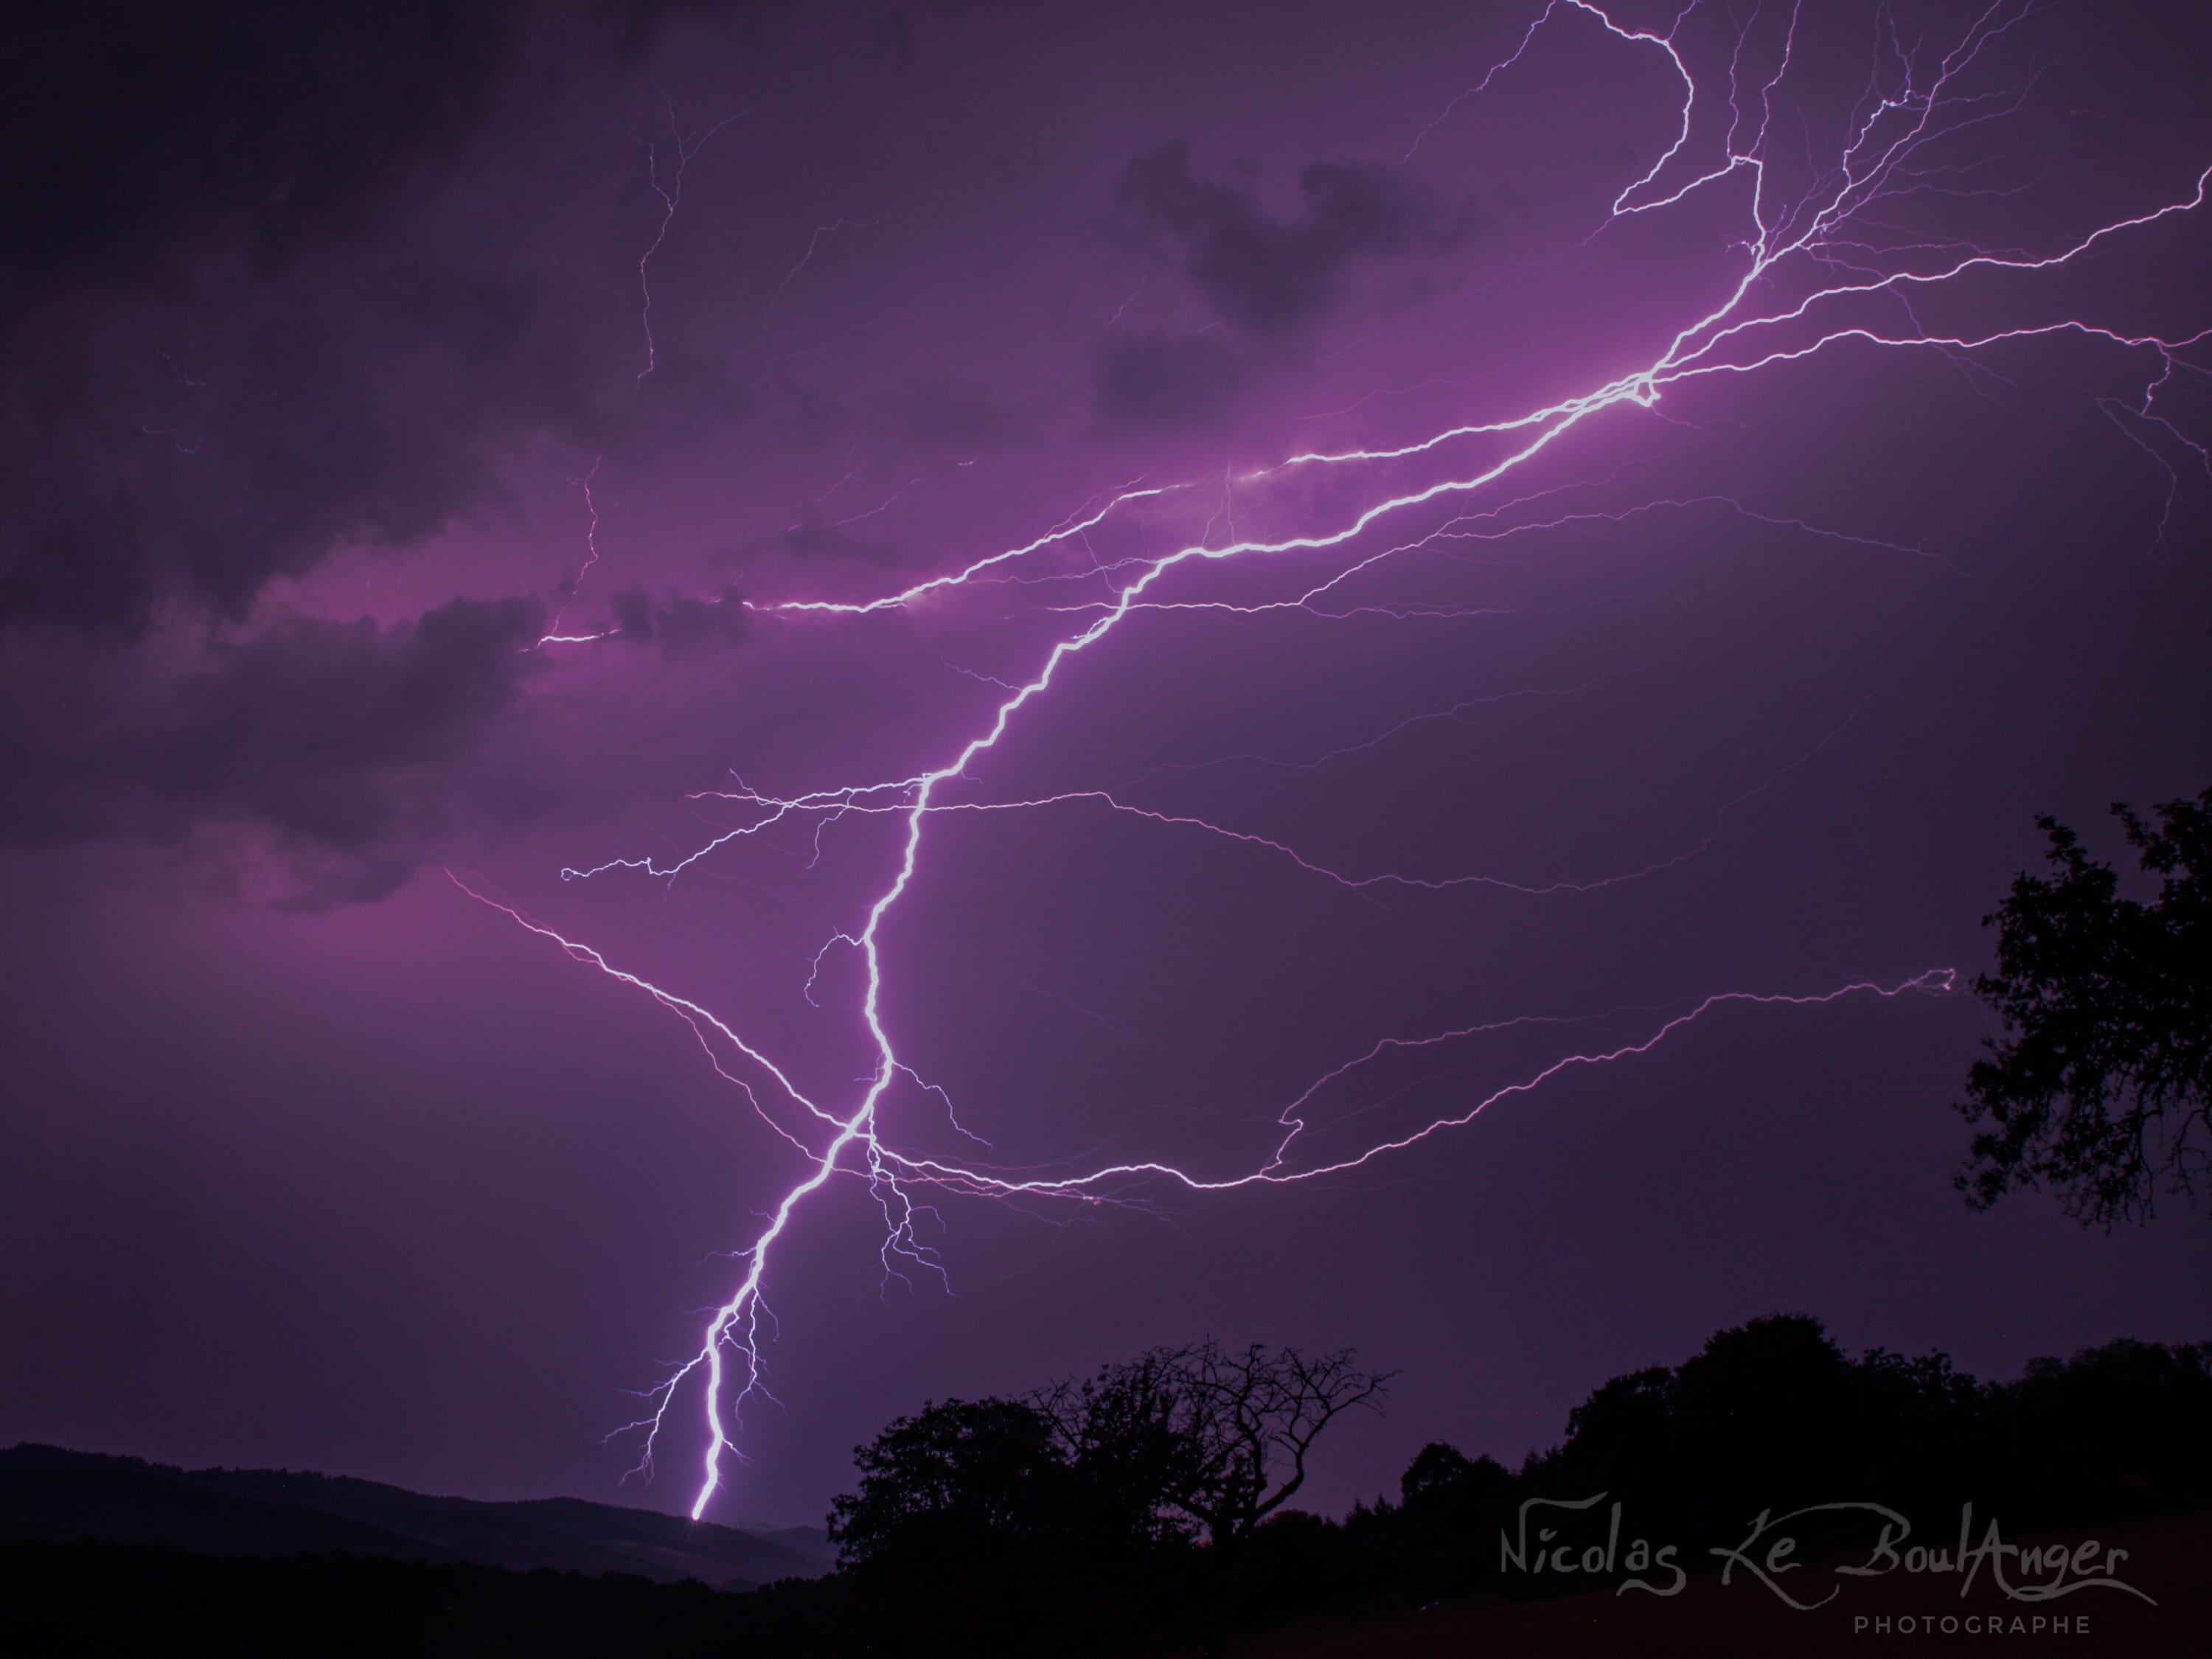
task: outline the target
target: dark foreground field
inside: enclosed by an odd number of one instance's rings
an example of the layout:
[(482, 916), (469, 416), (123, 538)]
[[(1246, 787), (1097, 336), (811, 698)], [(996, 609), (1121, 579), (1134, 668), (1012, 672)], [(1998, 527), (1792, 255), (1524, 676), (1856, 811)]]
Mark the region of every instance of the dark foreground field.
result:
[[(600, 1577), (326, 1555), (276, 1559), (208, 1556), (163, 1547), (81, 1542), (0, 1544), (0, 1646), (15, 1654), (557, 1656), (679, 1651), (820, 1658), (908, 1651), (846, 1632), (805, 1585), (748, 1596), (618, 1575)], [(2113, 1590), (2087, 1589), (2044, 1605), (2008, 1600), (1984, 1577), (1962, 1599), (1954, 1582), (1900, 1577), (1851, 1583), (1832, 1606), (1795, 1612), (1758, 1585), (1698, 1578), (1671, 1601), (1595, 1594), (1504, 1606), (1437, 1607), (1421, 1616), (1282, 1630), (1237, 1639), (1221, 1650), (1243, 1659), (1825, 1659), (1825, 1656), (1963, 1651), (2160, 1658), (2212, 1653), (2212, 1511), (2018, 1540), (2027, 1545), (2094, 1536), (2130, 1552), (2123, 1576), (2156, 1601), (2154, 1607)], [(1200, 1647), (1147, 1643), (1129, 1651), (1197, 1659)]]

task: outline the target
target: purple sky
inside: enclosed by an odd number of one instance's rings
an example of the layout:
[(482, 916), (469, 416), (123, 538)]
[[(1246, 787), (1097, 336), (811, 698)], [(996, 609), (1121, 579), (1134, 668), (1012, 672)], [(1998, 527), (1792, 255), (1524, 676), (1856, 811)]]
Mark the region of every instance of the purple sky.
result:
[[(1046, 660), (1178, 550), (1248, 548), (1167, 568), (1094, 644), (1067, 658), (923, 818), (921, 854), (872, 941), (900, 1062), (875, 1129), (887, 1156), (1065, 1182), (1116, 1164), (1170, 1163), (1204, 1182), (1260, 1170), (1278, 1114), (1380, 1041), (1523, 1023), (1421, 1048), (1389, 1048), (1319, 1089), (1280, 1174), (1407, 1137), (1571, 1054), (1639, 1044), (1716, 994), (1822, 997), (1985, 967), (1981, 918), (2035, 857), (2037, 811), (2073, 820), (2109, 855), (2115, 799), (2145, 805), (2212, 781), (2211, 140), (2203, 29), (2178, 36), (2161, 12), (2063, 4), (1595, 15), (1568, 4), (80, 7), (36, 28), (8, 74), (0, 419), (16, 463), (0, 535), (0, 1434), (190, 1462), (309, 1467), (489, 1498), (555, 1492), (690, 1505), (704, 1441), (698, 1371), (678, 1387), (648, 1486), (636, 1436), (610, 1438), (741, 1285), (744, 1251), (830, 1133), (726, 1044), (565, 955), (444, 873), (708, 1011), (848, 1118), (870, 1093), (866, 957), (850, 943), (899, 872), (900, 812), (793, 811), (672, 878), (665, 870), (779, 800), (945, 768)], [(1212, 1332), (1230, 1340), (1356, 1346), (1400, 1375), (1389, 1414), (1335, 1436), (1309, 1491), (1317, 1508), (1392, 1486), (1421, 1443), (1516, 1458), (1606, 1376), (1682, 1356), (1715, 1327), (1781, 1308), (1820, 1314), (1848, 1346), (1947, 1347), (1970, 1370), (2125, 1335), (2212, 1334), (2212, 1237), (2186, 1210), (2124, 1234), (2085, 1232), (2046, 1198), (1970, 1214), (1949, 1187), (1967, 1132), (1948, 1108), (1990, 1024), (1968, 994), (1856, 993), (1800, 1006), (1725, 1002), (1650, 1049), (1505, 1095), (1476, 1121), (1344, 1173), (1199, 1193), (1156, 1176), (1010, 1198), (839, 1174), (792, 1213), (764, 1276), (759, 1395), (710, 1512), (811, 1522), (890, 1416), (934, 1397), (1013, 1390)], [(1720, 309), (1759, 256), (1808, 234), (1728, 319), (1806, 313), (1716, 345), (1695, 367), (1771, 363), (1611, 394), (1540, 453), (1318, 550), (1376, 504), (1468, 479), (1561, 422), (1393, 460), (1286, 459), (1396, 448), (1623, 386)], [(982, 578), (863, 615), (777, 608), (888, 595), (1097, 516)], [(884, 1204), (942, 1265), (886, 1278)]]

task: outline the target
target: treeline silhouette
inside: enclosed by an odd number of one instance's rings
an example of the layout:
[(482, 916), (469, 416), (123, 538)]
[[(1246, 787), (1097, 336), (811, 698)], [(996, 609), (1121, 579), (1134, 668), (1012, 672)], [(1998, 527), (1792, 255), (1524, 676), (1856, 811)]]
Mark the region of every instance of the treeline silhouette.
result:
[[(1334, 1521), (1289, 1508), (1315, 1435), (1345, 1408), (1376, 1404), (1389, 1379), (1361, 1371), (1351, 1356), (1247, 1351), (1241, 1362), (1262, 1386), (1220, 1395), (1218, 1347), (1161, 1352), (1018, 1401), (950, 1401), (899, 1421), (860, 1453), (862, 1485), (831, 1516), (844, 1564), (820, 1593), (846, 1598), (848, 1629), (880, 1652), (1127, 1653), (1178, 1638), (1210, 1648), (1231, 1633), (1301, 1619), (1386, 1619), (1443, 1601), (1505, 1600), (1586, 1591), (1591, 1578), (1506, 1569), (1500, 1544), (1534, 1535), (1519, 1516), (1528, 1499), (1617, 1501), (1635, 1534), (1670, 1542), (1692, 1576), (1718, 1569), (1708, 1550), (1741, 1543), (1756, 1516), (1838, 1502), (1877, 1502), (1908, 1517), (1915, 1539), (1956, 1539), (1965, 1504), (2007, 1537), (2212, 1504), (2212, 1344), (2172, 1346), (2129, 1340), (2031, 1364), (2017, 1381), (1984, 1384), (1942, 1355), (1845, 1354), (1814, 1317), (1782, 1314), (1719, 1332), (1686, 1361), (1612, 1378), (1569, 1414), (1564, 1439), (1513, 1468), (1440, 1442), (1424, 1448), (1404, 1472), (1398, 1492)], [(1241, 1510), (1218, 1517), (1201, 1490), (1211, 1472), (1244, 1496)], [(1314, 1370), (1328, 1380), (1310, 1399), (1296, 1376)], [(1822, 1541), (1816, 1525), (1794, 1528), (1812, 1547)]]
[(1350, 1355), (1203, 1345), (1162, 1351), (1015, 1399), (943, 1401), (895, 1422), (857, 1453), (858, 1482), (830, 1514), (840, 1570), (741, 1595), (629, 1579), (326, 1556), (220, 1560), (168, 1548), (19, 1542), (0, 1551), (0, 1628), (42, 1633), (39, 1651), (625, 1654), (679, 1641), (770, 1656), (1200, 1653), (1283, 1623), (1380, 1621), (1442, 1601), (1506, 1601), (1589, 1589), (1591, 1579), (1508, 1569), (1500, 1558), (1528, 1499), (1620, 1502), (1635, 1534), (1671, 1541), (1692, 1575), (1716, 1566), (1705, 1550), (1739, 1542), (1757, 1514), (1838, 1501), (1876, 1501), (1910, 1517), (1916, 1538), (1956, 1538), (1963, 1504), (2014, 1540), (2039, 1530), (2106, 1523), (2212, 1504), (2212, 1343), (2173, 1346), (2127, 1340), (2032, 1364), (2018, 1380), (1984, 1384), (1937, 1355), (1845, 1354), (1812, 1317), (1777, 1315), (1718, 1333), (1688, 1360), (1613, 1378), (1569, 1414), (1564, 1439), (1514, 1468), (1437, 1443), (1421, 1450), (1391, 1496), (1333, 1521), (1292, 1508), (1315, 1442), (1346, 1412), (1377, 1407), (1389, 1382)]
[(1406, 1598), (1580, 1589), (1583, 1583), (1522, 1577), (1501, 1570), (1500, 1543), (1528, 1498), (1620, 1500), (1638, 1534), (1678, 1541), (1686, 1567), (1716, 1566), (1707, 1550), (1741, 1542), (1757, 1515), (1836, 1502), (1877, 1502), (1907, 1516), (1915, 1539), (1955, 1540), (1964, 1504), (1972, 1504), (1977, 1533), (1994, 1518), (2008, 1540), (2041, 1530), (2094, 1525), (2212, 1504), (2212, 1342), (2172, 1346), (2124, 1339), (2060, 1359), (2034, 1359), (2014, 1382), (1980, 1382), (1939, 1352), (1912, 1358), (1877, 1348), (1852, 1359), (1808, 1316), (1773, 1316), (1718, 1333), (1686, 1362), (1612, 1378), (1570, 1413), (1564, 1441), (1512, 1470), (1442, 1443), (1426, 1446), (1404, 1473), (1398, 1502), (1358, 1508), (1328, 1535), (1341, 1565), (1333, 1584)]

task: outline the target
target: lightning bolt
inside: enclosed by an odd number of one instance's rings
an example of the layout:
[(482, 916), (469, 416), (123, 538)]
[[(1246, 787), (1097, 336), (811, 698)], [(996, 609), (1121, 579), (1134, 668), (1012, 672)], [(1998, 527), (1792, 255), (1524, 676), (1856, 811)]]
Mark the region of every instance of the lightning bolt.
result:
[(659, 149), (654, 141), (641, 141), (647, 152), (649, 185), (664, 205), (663, 216), (653, 240), (641, 254), (638, 263), (641, 302), (641, 319), (647, 360), (635, 379), (636, 386), (654, 372), (658, 357), (651, 322), (653, 300), (648, 275), (648, 264), (665, 242), (680, 204), (685, 173), (690, 161), (722, 131), (750, 112), (749, 109), (725, 118), (703, 131), (688, 137), (683, 133), (672, 100), (665, 100), (675, 161), (667, 183), (662, 182)]
[(763, 313), (773, 310), (792, 282), (813, 258), (823, 239), (841, 230), (854, 230), (872, 228), (881, 221), (855, 221), (841, 216), (833, 222), (815, 228), (800, 258), (786, 273), (775, 289)]
[[(1778, 92), (1797, 72), (1799, 9), (1793, 9), (1764, 78), (1747, 74), (1755, 16), (1740, 28), (1724, 75), (1703, 86), (1679, 40), (1694, 3), (1663, 33), (1625, 26), (1592, 0), (1548, 0), (1516, 46), (1416, 137), (1407, 157), (1466, 100), (1507, 78), (1547, 31), (1578, 18), (1653, 60), (1681, 89), (1680, 118), (1667, 146), (1648, 168), (1620, 189), (1589, 240), (1613, 225), (1732, 189), (1743, 215), (1734, 275), (1691, 308), (1654, 356), (1535, 407), (1468, 420), (1390, 448), (1304, 451), (1235, 481), (1224, 481), (1221, 511), (1194, 543), (1072, 571), (1053, 562), (1141, 503), (1209, 486), (1134, 480), (1088, 502), (1028, 542), (870, 599), (774, 598), (752, 608), (798, 623), (945, 605), (988, 586), (1103, 583), (1102, 596), (1037, 608), (1065, 621), (1035, 666), (1002, 679), (972, 676), (1004, 690), (965, 738), (948, 743), (940, 763), (906, 776), (771, 795), (746, 787), (704, 793), (750, 815), (683, 858), (615, 860), (564, 879), (619, 872), (669, 878), (772, 825), (876, 816), (902, 827), (893, 870), (858, 925), (838, 932), (815, 955), (808, 991), (833, 947), (858, 953), (860, 1014), (872, 1050), (855, 1101), (826, 1105), (805, 1095), (751, 1040), (702, 1006), (615, 966), (591, 949), (456, 876), (471, 895), (580, 962), (652, 998), (689, 1025), (717, 1069), (805, 1160), (740, 1260), (744, 1272), (708, 1318), (697, 1351), (651, 1391), (652, 1411), (631, 1427), (642, 1434), (642, 1468), (678, 1399), (696, 1391), (707, 1437), (691, 1514), (704, 1515), (732, 1461), (746, 1404), (763, 1390), (764, 1288), (780, 1244), (810, 1198), (839, 1176), (865, 1182), (883, 1208), (886, 1271), (896, 1263), (942, 1271), (915, 1232), (915, 1190), (1074, 1205), (1127, 1201), (1149, 1189), (1206, 1194), (1338, 1176), (1401, 1154), (1567, 1074), (1628, 1063), (1723, 1008), (1823, 1007), (1850, 999), (1942, 994), (1955, 988), (1948, 967), (1810, 994), (1726, 989), (1661, 1011), (1614, 1011), (1643, 1019), (1642, 1035), (1585, 1043), (1412, 1130), (1337, 1153), (1310, 1152), (1317, 1100), (1390, 1056), (1447, 1047), (1504, 1027), (1495, 1024), (1384, 1038), (1325, 1072), (1283, 1107), (1267, 1155), (1246, 1168), (1207, 1171), (1140, 1158), (1089, 1167), (1013, 1170), (904, 1150), (882, 1133), (885, 1096), (902, 1080), (931, 1088), (902, 1060), (882, 1014), (885, 921), (915, 882), (928, 825), (947, 813), (1100, 810), (1287, 858), (1316, 877), (1366, 892), (1380, 886), (1433, 890), (1462, 883), (1516, 884), (1480, 875), (1346, 874), (1299, 853), (1284, 840), (1126, 801), (1115, 791), (1089, 789), (1015, 801), (959, 798), (970, 770), (1034, 706), (1051, 698), (1066, 665), (1143, 611), (1294, 610), (1331, 620), (1352, 614), (1469, 614), (1341, 602), (1358, 578), (1455, 539), (1501, 539), (1636, 514), (1726, 510), (1797, 535), (1826, 537), (1887, 556), (1929, 556), (1922, 548), (1708, 497), (1650, 501), (1617, 512), (1561, 501), (1555, 489), (1482, 506), (1495, 487), (1615, 410), (1661, 417), (1668, 392), (1685, 384), (1860, 350), (1936, 352), (1964, 366), (1997, 348), (2072, 337), (2145, 367), (2140, 396), (2106, 410), (2168, 471), (2164, 534), (2180, 474), (2155, 442), (2172, 445), (2211, 472), (2212, 454), (2159, 405), (2177, 377), (2206, 378), (2186, 356), (2212, 330), (2177, 337), (2058, 315), (1982, 331), (1936, 331), (1917, 319), (1926, 297), (1973, 281), (2029, 282), (2103, 251), (2123, 253), (2159, 223), (2203, 206), (2211, 167), (2190, 189), (2038, 252), (1917, 240), (1882, 222), (1885, 206), (1926, 188), (1942, 141), (2016, 111), (2024, 94), (1977, 88), (1971, 76), (1992, 47), (2038, 9), (2031, 0), (1992, 0), (1945, 47), (1906, 46), (1885, 12), (1865, 89), (1809, 183), (1784, 184), (1771, 147)], [(1343, 474), (1367, 492), (1339, 521), (1288, 535), (1239, 534), (1227, 519), (1228, 482), (1254, 490), (1308, 473)], [(1308, 561), (1330, 567), (1322, 579), (1258, 606), (1174, 596), (1177, 575), (1228, 567), (1276, 568)], [(1365, 552), (1369, 533), (1412, 519), (1431, 503), (1457, 504), (1441, 527)], [(1648, 871), (1577, 884), (1519, 886), (1530, 894), (1589, 890)], [(680, 165), (717, 129), (678, 146)], [(1696, 134), (1717, 133), (1711, 154), (1699, 155)]]
[(570, 480), (580, 489), (588, 516), (586, 538), (586, 556), (574, 579), (568, 584), (560, 605), (549, 622), (546, 631), (530, 649), (556, 643), (590, 643), (605, 636), (604, 632), (584, 635), (562, 635), (558, 631), (568, 609), (580, 590), (585, 578), (599, 560), (597, 538), (600, 520), (592, 487), (602, 458), (595, 456), (590, 467), (580, 478)]

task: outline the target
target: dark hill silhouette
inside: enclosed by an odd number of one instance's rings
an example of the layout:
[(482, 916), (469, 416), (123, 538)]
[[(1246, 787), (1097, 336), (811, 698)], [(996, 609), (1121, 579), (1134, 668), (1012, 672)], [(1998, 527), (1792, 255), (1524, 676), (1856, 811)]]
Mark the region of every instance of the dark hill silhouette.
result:
[[(1310, 1442), (1331, 1410), (1372, 1396), (1382, 1379), (1341, 1356), (1206, 1344), (1152, 1353), (1020, 1398), (929, 1402), (858, 1449), (859, 1490), (832, 1505), (839, 1570), (817, 1577), (823, 1534), (693, 1525), (661, 1514), (569, 1501), (481, 1504), (321, 1475), (176, 1468), (26, 1446), (0, 1453), (0, 1651), (350, 1655), (737, 1653), (768, 1659), (896, 1653), (902, 1659), (1119, 1659), (1123, 1654), (1286, 1659), (1481, 1652), (1766, 1657), (1851, 1651), (1865, 1616), (2088, 1617), (2080, 1654), (2212, 1654), (2199, 1563), (2212, 1521), (2212, 1346), (2118, 1340), (1983, 1382), (1941, 1354), (1847, 1353), (1813, 1317), (1784, 1313), (1716, 1333), (1696, 1354), (1610, 1379), (1567, 1415), (1563, 1439), (1513, 1467), (1435, 1442), (1412, 1460), (1397, 1494), (1334, 1520), (1269, 1503), (1302, 1467), (1279, 1440), (1252, 1445), (1270, 1423)], [(1808, 1601), (1849, 1593), (1850, 1604), (1817, 1616), (1719, 1563), (1763, 1559), (1771, 1516)], [(1889, 1565), (1865, 1573), (1873, 1516), (1881, 1522)], [(2092, 1584), (2083, 1561), (2122, 1564), (2126, 1571)]]
[(0, 1452), (0, 1539), (164, 1544), (225, 1555), (284, 1555), (337, 1551), (406, 1559), (601, 1574), (617, 1571), (669, 1583), (694, 1578), (718, 1588), (746, 1589), (787, 1577), (816, 1576), (828, 1570), (832, 1559), (824, 1534), (815, 1528), (740, 1528), (692, 1522), (653, 1511), (566, 1498), (495, 1502), (434, 1497), (363, 1480), (272, 1470), (185, 1469), (140, 1461), (25, 1443)]

